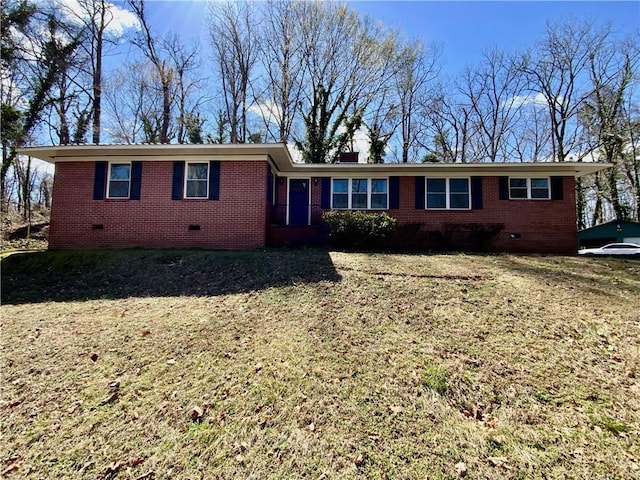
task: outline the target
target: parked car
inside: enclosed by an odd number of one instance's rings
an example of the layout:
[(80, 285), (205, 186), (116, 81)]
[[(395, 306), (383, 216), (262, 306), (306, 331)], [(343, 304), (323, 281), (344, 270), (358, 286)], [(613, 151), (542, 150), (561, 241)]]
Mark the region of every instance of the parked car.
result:
[(613, 243), (600, 247), (583, 249), (579, 250), (578, 254), (583, 255), (619, 255), (640, 256), (640, 245), (633, 243)]

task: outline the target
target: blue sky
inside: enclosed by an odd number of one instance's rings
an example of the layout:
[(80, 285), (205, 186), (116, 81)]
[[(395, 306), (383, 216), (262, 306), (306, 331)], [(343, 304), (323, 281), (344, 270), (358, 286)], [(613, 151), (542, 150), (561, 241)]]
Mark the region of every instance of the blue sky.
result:
[[(558, 22), (572, 18), (602, 22), (611, 22), (614, 31), (622, 35), (640, 34), (640, 2), (636, 1), (492, 1), (353, 1), (348, 3), (354, 8), (391, 27), (396, 27), (403, 31), (409, 38), (420, 37), (427, 43), (436, 42), (442, 46), (444, 71), (455, 75), (467, 65), (477, 64), (484, 50), (495, 47), (507, 52), (532, 46), (536, 40), (543, 35), (548, 21)], [(187, 37), (201, 35), (201, 48), (206, 48), (206, 2), (185, 0), (146, 0), (149, 19), (157, 33), (172, 31)]]
[(574, 18), (581, 20), (610, 21), (616, 31), (624, 35), (640, 33), (640, 2), (588, 1), (584, 2), (572, 1), (567, 2), (545, 1), (528, 2), (508, 1), (483, 2), (477, 1), (456, 2), (450, 1), (426, 2), (364, 2), (351, 2), (355, 8), (383, 21), (387, 25), (401, 28), (408, 37), (420, 36), (426, 43), (436, 42), (442, 45), (445, 69), (452, 73), (462, 70), (465, 65), (477, 63), (483, 51), (493, 47), (508, 51), (530, 47), (544, 34), (548, 21), (556, 22)]

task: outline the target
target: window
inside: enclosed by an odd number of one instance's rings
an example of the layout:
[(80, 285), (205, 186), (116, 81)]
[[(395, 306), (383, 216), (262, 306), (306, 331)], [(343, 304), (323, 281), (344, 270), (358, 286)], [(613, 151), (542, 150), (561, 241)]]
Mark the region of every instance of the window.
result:
[(185, 198), (208, 198), (209, 163), (186, 163)]
[(426, 209), (470, 209), (470, 182), (468, 178), (426, 178)]
[(509, 178), (509, 193), (510, 199), (549, 199), (550, 197), (549, 178)]
[(131, 174), (131, 164), (128, 163), (124, 164), (118, 164), (114, 163), (109, 165), (108, 198), (129, 198)]
[(355, 179), (332, 179), (332, 209), (388, 209), (388, 179), (353, 178)]
[(333, 179), (333, 208), (338, 209), (345, 209), (349, 208), (349, 190), (348, 188), (349, 180), (345, 179)]
[(351, 197), (351, 208), (356, 209), (366, 209), (368, 205), (368, 179), (352, 179), (351, 184), (352, 188), (351, 189), (352, 196)]
[(371, 179), (371, 209), (386, 209), (388, 201), (388, 184), (387, 179)]

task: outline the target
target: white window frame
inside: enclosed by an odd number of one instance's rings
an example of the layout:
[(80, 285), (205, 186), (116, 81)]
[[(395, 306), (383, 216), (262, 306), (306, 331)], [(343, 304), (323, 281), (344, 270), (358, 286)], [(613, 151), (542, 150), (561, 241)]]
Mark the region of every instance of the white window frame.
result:
[[(389, 209), (389, 189), (390, 183), (388, 177), (331, 177), (331, 210), (368, 210), (383, 211)], [(354, 208), (352, 205), (352, 196), (354, 193), (352, 190), (352, 180), (367, 180), (367, 204), (366, 208)], [(372, 180), (385, 180), (386, 182), (386, 206), (384, 207), (371, 207), (373, 194), (381, 195), (381, 193), (377, 193), (372, 192)], [(334, 207), (333, 203), (334, 201), (334, 180), (347, 180), (347, 207)], [(343, 192), (338, 192), (341, 194), (346, 194)], [(356, 192), (355, 194), (360, 194)]]
[[(189, 199), (209, 199), (209, 187), (211, 172), (210, 162), (200, 161), (193, 161), (191, 162), (185, 162), (184, 182), (183, 189), (184, 194), (182, 198)], [(196, 165), (199, 164), (205, 164), (207, 168), (207, 173), (205, 195), (203, 196), (187, 196), (187, 187), (188, 181), (203, 181), (201, 180), (188, 180), (188, 173), (189, 165)]]
[[(550, 177), (508, 177), (509, 200), (551, 200), (551, 182)], [(539, 180), (543, 179), (547, 181), (547, 197), (539, 197), (533, 198), (531, 194), (532, 186), (531, 188), (532, 180)], [(511, 194), (512, 187), (511, 186), (511, 179), (522, 180), (526, 180), (526, 188), (527, 194), (526, 198), (512, 197)]]
[[(471, 181), (470, 177), (425, 177), (425, 210), (449, 210), (464, 211), (472, 209), (471, 186)], [(466, 180), (468, 187), (467, 196), (468, 194), (468, 207), (464, 208), (455, 207), (451, 207), (451, 198), (450, 181), (453, 180)], [(428, 187), (428, 180), (445, 180), (445, 207), (428, 207), (428, 196), (429, 192)], [(459, 193), (458, 191), (453, 193)]]
[[(131, 162), (109, 162), (108, 172), (107, 179), (107, 199), (129, 199), (131, 194), (132, 172), (132, 166)], [(112, 166), (116, 165), (127, 165), (129, 168), (128, 187), (126, 196), (111, 196), (111, 181), (120, 182), (124, 182), (124, 180), (111, 180)]]

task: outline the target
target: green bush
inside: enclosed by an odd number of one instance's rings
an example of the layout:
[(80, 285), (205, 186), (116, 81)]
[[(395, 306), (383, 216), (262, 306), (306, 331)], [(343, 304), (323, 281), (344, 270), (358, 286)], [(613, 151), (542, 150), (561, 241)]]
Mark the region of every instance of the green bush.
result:
[(382, 213), (371, 213), (359, 211), (343, 211), (333, 210), (324, 213), (322, 218), (328, 230), (328, 238), (331, 245), (342, 248), (365, 248), (375, 246), (375, 242), (382, 238), (388, 237), (396, 231), (398, 224), (398, 220), (384, 212)]

